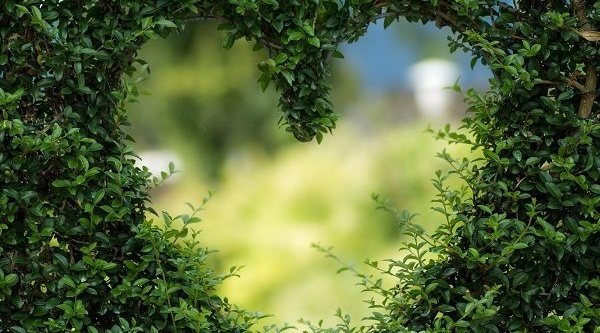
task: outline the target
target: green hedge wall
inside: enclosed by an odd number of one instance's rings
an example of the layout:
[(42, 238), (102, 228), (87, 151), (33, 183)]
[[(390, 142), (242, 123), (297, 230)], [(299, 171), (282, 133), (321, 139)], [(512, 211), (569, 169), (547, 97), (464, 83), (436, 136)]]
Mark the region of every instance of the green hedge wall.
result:
[[(165, 227), (163, 231), (146, 221), (148, 190), (154, 184), (147, 171), (134, 167), (134, 155), (122, 127), (128, 125), (124, 105), (137, 95), (133, 73), (147, 67), (135, 54), (144, 41), (179, 29), (190, 19), (217, 19), (229, 33), (226, 48), (238, 38), (253, 40), (271, 56), (259, 66), (263, 88), (272, 83), (281, 96), (282, 124), (300, 141), (323, 140), (323, 134), (334, 129), (336, 116), (327, 96), (328, 63), (340, 43), (356, 41), (373, 21), (383, 19), (386, 26), (402, 16), (411, 21), (434, 21), (455, 31), (449, 48), (466, 50), (493, 71), (492, 87), (488, 93), (465, 92), (470, 112), (464, 126), (470, 137), (444, 129), (437, 136), (482, 152), (482, 160), (456, 160), (444, 153), (440, 154), (455, 168), (449, 175), (437, 174), (434, 183), (439, 192), (434, 209), (442, 213), (445, 222), (434, 235), (426, 235), (407, 212), (399, 213), (383, 202), (381, 207), (390, 211), (413, 241), (405, 246), (412, 255), (373, 266), (396, 279), (396, 286), (384, 289), (378, 280), (362, 279), (364, 287), (383, 296), (382, 303), (372, 302), (377, 311), (362, 327), (352, 328), (344, 321), (334, 330), (308, 326), (315, 332), (600, 332), (600, 240), (599, 234), (600, 172), (597, 79), (600, 2), (577, 0), (566, 1), (418, 0), (230, 0), (226, 1), (168, 0), (5, 0), (0, 6), (0, 183), (0, 329), (16, 332), (133, 332), (137, 331), (246, 332), (258, 318), (237, 309), (213, 293), (221, 279), (203, 263), (207, 252), (199, 246), (189, 225), (198, 221), (194, 216), (163, 217)], [(452, 175), (467, 181), (464, 189), (449, 189), (443, 182)]]

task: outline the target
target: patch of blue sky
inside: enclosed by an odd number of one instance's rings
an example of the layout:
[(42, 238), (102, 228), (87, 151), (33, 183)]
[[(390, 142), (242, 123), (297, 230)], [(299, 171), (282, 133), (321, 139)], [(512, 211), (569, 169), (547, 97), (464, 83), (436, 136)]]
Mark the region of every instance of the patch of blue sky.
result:
[(471, 56), (459, 50), (452, 54), (449, 53), (447, 37), (451, 33), (449, 29), (438, 29), (432, 24), (423, 25), (402, 21), (397, 24), (393, 24), (387, 29), (383, 29), (383, 22), (372, 25), (365, 36), (355, 43), (343, 46), (343, 52), (350, 65), (356, 69), (366, 90), (374, 91), (381, 90), (411, 90), (409, 68), (418, 61), (430, 58), (438, 58), (450, 60), (457, 64), (460, 72), (460, 84), (465, 87), (485, 88), (492, 73), (478, 62), (474, 69), (470, 68)]

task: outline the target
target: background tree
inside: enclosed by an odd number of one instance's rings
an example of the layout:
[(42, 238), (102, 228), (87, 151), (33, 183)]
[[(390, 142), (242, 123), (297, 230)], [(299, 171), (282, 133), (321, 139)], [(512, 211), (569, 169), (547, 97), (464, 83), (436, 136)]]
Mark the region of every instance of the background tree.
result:
[[(123, 104), (135, 91), (134, 84), (121, 80), (123, 74), (133, 74), (136, 49), (154, 34), (164, 34), (189, 18), (218, 18), (229, 32), (228, 47), (239, 37), (255, 41), (266, 50), (270, 58), (260, 63), (262, 86), (273, 83), (281, 95), (279, 102), (285, 127), (300, 141), (320, 140), (335, 127), (336, 116), (329, 101), (327, 81), (329, 59), (337, 54), (338, 43), (357, 40), (372, 21), (384, 18), (387, 25), (399, 17), (448, 26), (456, 33), (450, 49), (463, 48), (490, 67), (494, 75), (491, 91), (483, 95), (466, 92), (472, 114), (464, 123), (473, 138), (443, 130), (438, 135), (482, 151), (481, 161), (456, 160), (442, 154), (456, 169), (451, 174), (465, 179), (469, 187), (456, 191), (443, 185), (447, 175), (438, 174), (435, 183), (440, 192), (437, 210), (443, 213), (447, 222), (431, 237), (411, 222), (411, 213), (397, 213), (398, 220), (415, 242), (407, 245), (412, 254), (380, 270), (397, 278), (397, 285), (387, 290), (365, 279), (365, 287), (383, 294), (382, 311), (373, 314), (374, 324), (363, 327), (363, 331), (382, 332), (422, 331), (543, 331), (594, 332), (600, 326), (599, 297), (598, 181), (600, 164), (595, 140), (600, 133), (596, 115), (597, 51), (594, 44), (600, 4), (589, 1), (516, 1), (512, 4), (493, 0), (429, 1), (391, 0), (311, 1), (241, 0), (219, 1), (135, 1), (71, 3), (67, 1), (29, 1), (18, 4), (8, 0), (0, 13), (2, 48), (0, 82), (3, 119), (0, 135), (5, 187), (0, 198), (3, 221), (2, 244), (3, 297), (11, 299), (0, 307), (0, 324), (17, 331), (48, 331), (118, 329), (224, 331), (247, 330), (249, 323), (235, 315), (227, 304), (210, 293), (218, 280), (202, 264), (203, 255), (193, 243), (177, 241), (187, 235), (187, 228), (173, 230), (170, 216), (164, 216), (168, 230), (162, 234), (144, 220), (147, 173), (134, 167), (121, 127), (125, 120)], [(194, 220), (182, 215), (184, 225)], [(351, 331), (346, 322), (339, 329)]]
[(140, 102), (130, 106), (130, 118), (134, 127), (129, 131), (136, 139), (136, 147), (138, 151), (167, 142), (178, 148), (177, 152), (185, 159), (184, 164), (190, 168), (200, 169), (205, 177), (213, 181), (220, 179), (219, 170), (232, 152), (252, 147), (269, 153), (284, 145), (293, 142), (284, 132), (272, 130), (277, 127), (277, 115), (271, 111), (276, 107), (276, 98), (273, 93), (259, 94), (260, 90), (256, 83), (256, 64), (265, 59), (264, 53), (254, 52), (244, 43), (238, 43), (230, 53), (222, 48), (222, 34), (216, 30), (217, 23), (212, 22), (193, 23), (188, 25), (181, 35), (167, 40), (157, 40), (147, 44), (140, 55), (150, 63), (152, 74), (149, 80), (140, 85), (140, 89), (151, 92), (148, 97), (140, 98)]

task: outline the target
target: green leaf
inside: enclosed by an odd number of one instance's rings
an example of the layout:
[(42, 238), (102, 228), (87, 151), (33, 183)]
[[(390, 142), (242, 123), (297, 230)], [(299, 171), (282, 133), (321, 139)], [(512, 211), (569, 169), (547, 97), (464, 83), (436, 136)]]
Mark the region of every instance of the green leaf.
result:
[(155, 22), (156, 25), (165, 27), (170, 28), (177, 28), (177, 25), (173, 22), (169, 20), (163, 19), (161, 19)]
[(468, 251), (471, 256), (475, 258), (479, 258), (480, 256), (480, 254), (478, 250), (474, 248), (469, 248)]
[(148, 17), (143, 18), (141, 24), (142, 22), (142, 29), (146, 29), (149, 28), (152, 23), (152, 17), (148, 16)]
[(189, 229), (190, 228), (184, 228), (179, 232), (178, 237), (183, 238), (184, 238), (188, 235)]
[(65, 286), (67, 286), (73, 289), (77, 288), (73, 280), (68, 276), (64, 276), (58, 281), (57, 286), (60, 290), (61, 289)]
[(275, 58), (274, 60), (276, 64), (281, 64), (285, 62), (288, 58), (288, 55), (284, 53), (279, 53)]
[(67, 180), (56, 180), (52, 182), (52, 186), (59, 188), (65, 187), (69, 187), (71, 184), (71, 182)]
[(572, 90), (568, 90), (562, 93), (558, 96), (558, 100), (561, 101), (570, 99), (574, 96), (574, 92)]
[(520, 242), (521, 243), (515, 243), (513, 246), (513, 248), (518, 250), (520, 249), (524, 249), (528, 247), (528, 244)]
[[(492, 211), (490, 207), (483, 205), (478, 205), (479, 208), (483, 211), (491, 215), (492, 215), (493, 212)], [(443, 212), (445, 213), (444, 210)]]
[(388, 16), (384, 18), (384, 29), (387, 29), (397, 18), (393, 16)]
[(456, 311), (456, 308), (453, 306), (445, 304), (438, 306), (438, 309), (440, 312), (447, 313)]
[(595, 278), (595, 279), (592, 280), (587, 283), (592, 287), (600, 289), (600, 279)]
[(322, 132), (318, 132), (316, 135), (316, 137), (318, 144), (321, 144), (323, 140), (323, 134)]
[(4, 283), (9, 287), (11, 287), (15, 285), (18, 281), (18, 275), (16, 274), (8, 274), (4, 279)]
[(104, 264), (104, 266), (102, 268), (107, 271), (112, 270), (116, 268), (117, 268), (118, 265), (117, 264), (113, 262), (111, 262)]
[(550, 194), (554, 197), (559, 198), (562, 196), (562, 193), (560, 189), (556, 184), (549, 182), (544, 182), (545, 186), (548, 190)]
[(63, 255), (59, 253), (54, 253), (53, 257), (55, 258), (62, 267), (63, 268), (67, 268), (69, 265), (67, 258)]
[(526, 161), (526, 165), (531, 165), (536, 164), (540, 162), (540, 158), (536, 157), (529, 157)]
[(17, 8), (17, 13), (19, 17), (20, 17), (25, 14), (29, 14), (30, 13), (28, 9), (25, 6), (19, 5), (18, 4), (14, 6)]
[(305, 22), (302, 26), (303, 30), (309, 35), (307, 36), (314, 36), (314, 30), (310, 24), (310, 23)]
[(230, 49), (234, 44), (236, 40), (236, 36), (232, 34), (227, 34), (223, 42), (223, 48), (228, 49)]
[(283, 29), (284, 25), (284, 22), (279, 20), (276, 21), (272, 23), (274, 29), (279, 33), (281, 33)]
[(476, 305), (475, 303), (468, 303), (466, 306), (465, 311), (465, 315), (469, 314), (475, 309)]
[(282, 71), (281, 74), (285, 79), (287, 83), (291, 86), (293, 85), (294, 77), (294, 76), (291, 72), (287, 71)]
[(289, 34), (288, 41), (288, 42), (295, 41), (299, 40), (305, 37), (305, 36), (304, 32), (300, 31), (293, 31), (293, 32)]
[(581, 303), (586, 307), (591, 307), (593, 305), (592, 303), (587, 296), (582, 293), (579, 295)]
[(505, 70), (510, 74), (514, 76), (517, 76), (518, 74), (518, 72), (516, 68), (512, 66), (505, 66)]
[(497, 163), (501, 162), (500, 161), (500, 159), (498, 155), (494, 152), (488, 149), (484, 149), (486, 150), (483, 150), (484, 156), (493, 161)]
[(35, 7), (37, 6), (32, 6), (31, 9), (32, 16), (38, 20), (43, 20), (42, 14), (39, 8)]
[(11, 326), (10, 329), (15, 333), (28, 333), (25, 329), (19, 326)]
[(513, 151), (513, 156), (516, 160), (520, 162), (522, 159), (522, 154), (520, 150), (517, 150)]
[(526, 282), (528, 278), (528, 274), (524, 272), (520, 272), (516, 274), (513, 279), (513, 287), (517, 287), (521, 285)]
[(94, 57), (97, 59), (102, 60), (106, 60), (110, 58), (109, 54), (103, 51), (99, 51), (89, 48), (84, 48), (79, 52), (82, 54), (89, 55)]

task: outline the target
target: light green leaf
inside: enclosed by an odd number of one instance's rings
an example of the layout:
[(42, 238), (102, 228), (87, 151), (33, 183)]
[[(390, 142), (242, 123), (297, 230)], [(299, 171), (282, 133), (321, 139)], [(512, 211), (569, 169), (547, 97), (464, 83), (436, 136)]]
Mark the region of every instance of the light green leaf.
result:
[(31, 9), (32, 16), (38, 20), (43, 20), (42, 14), (40, 10), (40, 9), (35, 6), (32, 6)]
[(300, 31), (295, 31), (291, 33), (288, 38), (288, 42), (300, 40), (300, 39), (304, 38), (305, 35), (304, 32)]
[(294, 80), (294, 76), (291, 72), (287, 71), (282, 71), (281, 73), (282, 75), (286, 80), (291, 87), (292, 85)]
[(320, 41), (317, 37), (313, 36), (314, 37), (309, 37), (308, 41), (309, 43), (310, 44), (318, 48), (321, 44), (320, 45)]
[(156, 20), (155, 25), (166, 27), (169, 28), (177, 28), (177, 25), (173, 22), (169, 20), (163, 19), (161, 19), (157, 21)]

